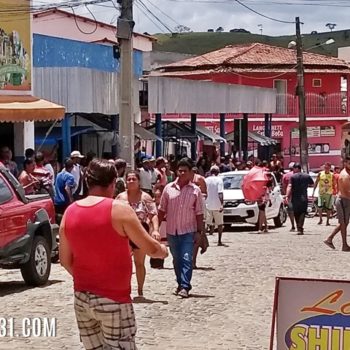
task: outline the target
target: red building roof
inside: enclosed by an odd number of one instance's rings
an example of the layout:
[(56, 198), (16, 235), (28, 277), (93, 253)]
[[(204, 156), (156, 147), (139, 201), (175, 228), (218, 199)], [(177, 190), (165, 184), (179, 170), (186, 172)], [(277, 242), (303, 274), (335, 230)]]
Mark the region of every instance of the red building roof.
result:
[[(287, 71), (295, 71), (295, 67), (297, 63), (296, 50), (290, 49), (258, 43), (251, 43), (253, 44), (233, 45), (227, 46), (219, 50), (207, 53), (203, 55), (191, 58), (164, 66), (159, 68), (164, 72), (185, 71), (195, 71), (200, 70), (203, 74), (203, 70), (225, 71), (229, 72), (231, 70), (255, 72)], [(334, 73), (332, 72), (350, 73), (350, 66), (343, 60), (336, 58), (312, 53), (304, 51), (303, 56), (305, 71), (322, 72)]]

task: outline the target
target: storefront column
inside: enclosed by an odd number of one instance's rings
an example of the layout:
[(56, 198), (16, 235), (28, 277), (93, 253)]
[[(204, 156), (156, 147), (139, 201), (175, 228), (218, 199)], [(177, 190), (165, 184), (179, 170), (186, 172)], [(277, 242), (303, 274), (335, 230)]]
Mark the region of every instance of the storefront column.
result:
[(62, 163), (64, 163), (65, 159), (69, 157), (70, 157), (71, 149), (71, 119), (72, 115), (70, 114), (65, 114), (65, 116), (63, 120), (62, 121)]
[(33, 121), (28, 122), (14, 123), (14, 159), (18, 165), (22, 165), (24, 158), (24, 153), (27, 148), (35, 149), (35, 126)]
[[(264, 127), (264, 132), (265, 136), (271, 138), (272, 132), (272, 114), (265, 114)], [(270, 160), (271, 146), (266, 146), (264, 147), (265, 151), (264, 153), (265, 159), (265, 160), (269, 161)]]
[[(220, 136), (223, 138), (225, 138), (225, 120), (226, 114), (224, 113), (220, 113)], [(220, 156), (223, 157), (225, 156), (225, 144), (224, 142), (220, 142)]]
[(248, 157), (248, 114), (244, 113), (243, 116), (241, 127), (242, 130), (241, 135), (242, 135), (241, 137), (243, 156), (243, 160), (246, 161), (247, 161)]
[[(197, 115), (195, 114), (191, 114), (191, 130), (192, 134), (196, 135), (196, 129)], [(191, 156), (192, 160), (196, 161), (196, 153), (197, 143), (196, 141), (192, 141), (191, 144)]]
[(118, 144), (117, 140), (118, 140), (117, 134), (118, 136), (119, 126), (119, 119), (118, 115), (112, 115), (111, 118), (111, 128), (114, 133), (114, 135), (111, 150), (113, 160), (114, 158), (115, 160), (118, 155)]
[[(163, 138), (162, 125), (162, 115), (160, 114), (156, 114), (155, 117), (155, 132), (158, 137)], [(156, 143), (156, 157), (160, 157), (162, 154), (162, 142), (159, 140), (157, 140)]]

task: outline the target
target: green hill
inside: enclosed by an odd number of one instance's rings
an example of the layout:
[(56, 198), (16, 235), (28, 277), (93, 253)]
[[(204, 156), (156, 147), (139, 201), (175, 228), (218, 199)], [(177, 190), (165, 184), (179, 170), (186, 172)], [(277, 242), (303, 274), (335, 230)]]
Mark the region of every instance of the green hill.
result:
[[(286, 47), (290, 41), (295, 40), (295, 36), (279, 36), (275, 37), (256, 34), (236, 33), (223, 32), (219, 33), (215, 32), (190, 32), (192, 33), (164, 34), (159, 34), (155, 35), (158, 40), (154, 45), (154, 51), (176, 52), (197, 55), (216, 50), (229, 45), (257, 42), (284, 47)], [(350, 29), (340, 31), (326, 32), (314, 34), (304, 34), (303, 39), (304, 49), (313, 52), (337, 57), (339, 47), (350, 46)], [(334, 44), (319, 46), (323, 43), (331, 38), (335, 40)]]

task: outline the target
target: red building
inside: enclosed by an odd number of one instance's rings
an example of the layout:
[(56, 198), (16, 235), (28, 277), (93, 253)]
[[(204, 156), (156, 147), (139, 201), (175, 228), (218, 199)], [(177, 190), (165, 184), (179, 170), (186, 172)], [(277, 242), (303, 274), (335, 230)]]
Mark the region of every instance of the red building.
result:
[[(228, 46), (222, 49), (162, 67), (158, 72), (163, 76), (174, 77), (197, 80), (208, 80), (216, 82), (273, 88), (277, 89), (277, 111), (272, 117), (272, 130), (271, 137), (277, 140), (278, 144), (275, 151), (283, 155), (286, 162), (299, 160), (298, 113), (298, 98), (296, 94), (297, 81), (296, 66), (296, 50), (255, 43), (251, 44)], [(349, 92), (347, 88), (347, 82), (350, 75), (350, 67), (346, 62), (337, 58), (304, 52), (304, 61), (307, 123), (308, 128), (309, 158), (310, 168), (319, 168), (326, 160), (336, 164), (340, 163), (342, 152), (346, 152), (346, 145), (350, 143), (345, 141), (348, 134), (347, 126), (349, 119)], [(249, 131), (264, 134), (265, 119), (263, 115), (249, 115), (248, 122)], [(197, 115), (197, 121), (210, 128), (216, 133), (219, 129), (219, 115)], [(226, 132), (233, 131), (233, 120), (242, 117), (241, 115), (226, 114), (225, 125)], [(188, 115), (166, 115), (162, 119), (190, 120)]]

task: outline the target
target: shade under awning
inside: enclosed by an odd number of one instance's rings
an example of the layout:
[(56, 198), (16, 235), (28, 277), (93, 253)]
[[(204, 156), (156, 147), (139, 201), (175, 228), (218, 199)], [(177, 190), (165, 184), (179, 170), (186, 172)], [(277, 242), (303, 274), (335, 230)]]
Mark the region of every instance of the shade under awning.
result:
[[(207, 128), (203, 126), (196, 124), (196, 131), (198, 134), (202, 134), (204, 137), (205, 138), (210, 140), (213, 142), (222, 142), (227, 143), (226, 139), (221, 137), (221, 136), (214, 133)], [(190, 125), (189, 123), (185, 123), (186, 125), (190, 127)]]
[(59, 120), (64, 118), (65, 111), (64, 107), (48, 101), (32, 96), (2, 95), (4, 96), (0, 96), (0, 122), (14, 122), (37, 121)]
[(135, 136), (136, 136), (143, 140), (162, 141), (162, 139), (152, 132), (146, 129), (139, 125), (140, 124), (135, 123), (134, 126), (134, 130)]
[[(277, 140), (273, 139), (261, 134), (253, 132), (248, 132), (248, 137), (254, 141), (258, 143), (262, 146), (266, 146), (275, 145), (277, 144)], [(226, 134), (225, 137), (227, 141), (233, 141), (234, 139), (234, 131), (231, 132)]]
[(262, 146), (266, 146), (275, 145), (277, 144), (277, 141), (273, 139), (255, 132), (248, 132), (248, 137), (257, 142)]

